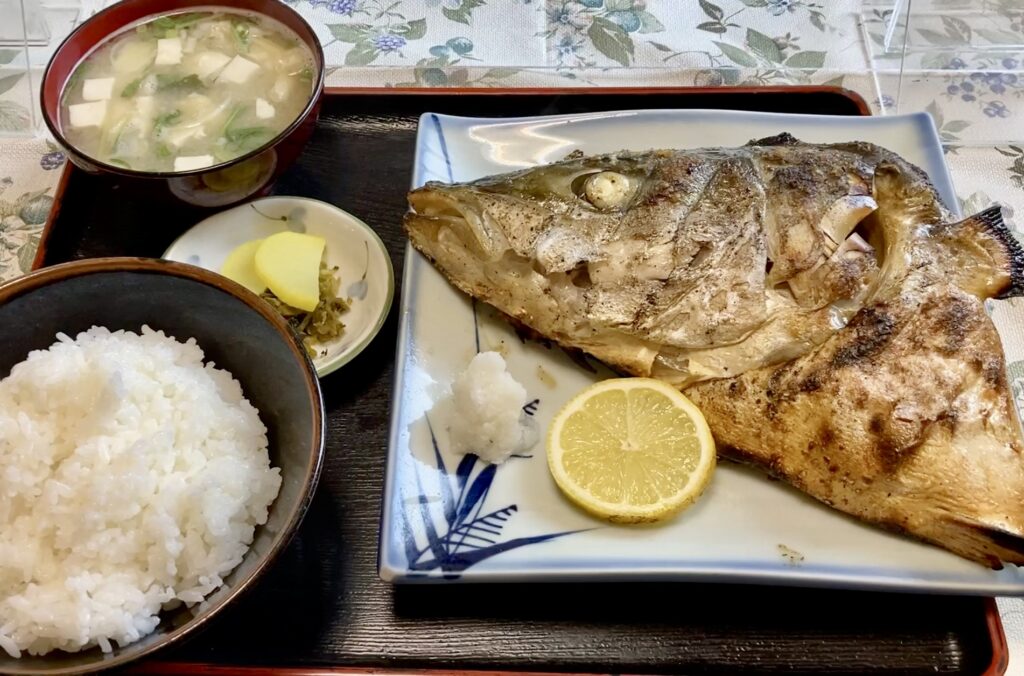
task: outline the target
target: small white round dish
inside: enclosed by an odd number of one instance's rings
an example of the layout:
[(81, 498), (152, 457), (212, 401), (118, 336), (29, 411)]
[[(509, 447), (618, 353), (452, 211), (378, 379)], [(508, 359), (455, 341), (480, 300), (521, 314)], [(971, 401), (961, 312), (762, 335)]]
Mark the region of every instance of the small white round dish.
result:
[(320, 378), (335, 371), (358, 355), (376, 336), (388, 315), (394, 295), (394, 276), (391, 260), (380, 237), (363, 221), (332, 205), (311, 198), (275, 196), (255, 200), (218, 213), (200, 222), (180, 236), (164, 253), (163, 258), (199, 266), (218, 273), (228, 254), (238, 245), (285, 230), (308, 233), (326, 239), (325, 262), (338, 270), (340, 296), (351, 299), (350, 310), (340, 317), (345, 326), (344, 334), (335, 340), (319, 345), (313, 361)]

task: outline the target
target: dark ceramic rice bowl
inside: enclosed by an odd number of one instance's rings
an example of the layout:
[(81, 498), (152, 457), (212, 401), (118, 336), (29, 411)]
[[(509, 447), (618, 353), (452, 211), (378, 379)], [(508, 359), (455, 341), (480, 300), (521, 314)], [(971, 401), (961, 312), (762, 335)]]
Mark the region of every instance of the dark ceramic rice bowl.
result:
[(281, 470), (282, 483), (266, 524), (257, 528), (254, 541), (239, 566), (225, 578), (225, 584), (198, 606), (165, 612), (155, 632), (105, 655), (98, 647), (76, 653), (53, 652), (44, 656), (0, 657), (0, 673), (26, 675), (78, 674), (115, 667), (149, 655), (199, 629), (254, 583), (288, 544), (311, 501), (319, 475), (323, 454), (324, 416), (319, 381), (302, 345), (287, 324), (269, 305), (230, 280), (194, 266), (137, 258), (88, 259), (46, 268), (0, 286), (0, 380), (32, 350), (50, 347), (59, 331), (73, 336), (94, 326), (137, 331), (145, 324), (183, 341), (193, 336), (209, 360), (233, 374), (267, 426), (271, 464)]

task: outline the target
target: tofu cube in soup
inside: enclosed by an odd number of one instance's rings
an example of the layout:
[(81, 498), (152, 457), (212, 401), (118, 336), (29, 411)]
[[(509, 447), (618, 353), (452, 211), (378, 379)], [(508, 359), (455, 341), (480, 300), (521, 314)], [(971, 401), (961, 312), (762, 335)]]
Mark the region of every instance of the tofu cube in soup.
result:
[(204, 155), (200, 156), (180, 157), (175, 158), (174, 167), (174, 171), (189, 171), (204, 168), (214, 164), (214, 158), (210, 155)]
[[(169, 130), (164, 134), (163, 139), (168, 145), (174, 149), (179, 149), (186, 145), (189, 141), (201, 141), (206, 134), (201, 127), (176, 127)], [(179, 170), (176, 165), (175, 170)]]
[(274, 106), (262, 98), (256, 98), (256, 108), (255, 110), (257, 118), (262, 119), (268, 119), (273, 118), (276, 112)]
[(198, 55), (196, 66), (196, 73), (200, 78), (205, 80), (217, 74), (231, 61), (232, 58), (223, 53), (214, 51), (204, 51)]
[(109, 77), (107, 78), (98, 78), (86, 79), (83, 83), (83, 99), (87, 101), (98, 101), (110, 99), (112, 95), (115, 82), (115, 78)]
[(94, 102), (77, 104), (69, 106), (69, 114), (71, 126), (77, 128), (94, 127), (98, 127), (102, 125), (104, 121), (106, 113), (107, 105), (106, 101), (96, 101)]
[(174, 65), (180, 63), (182, 59), (182, 46), (180, 38), (166, 38), (157, 40), (157, 50), (155, 62), (156, 65)]
[(220, 82), (226, 82), (236, 84), (245, 84), (254, 75), (260, 70), (260, 65), (237, 54), (223, 69), (217, 79)]
[(270, 99), (276, 102), (285, 102), (289, 97), (292, 86), (292, 81), (290, 78), (283, 76), (279, 76), (275, 81), (269, 92)]
[(85, 156), (132, 170), (166, 172), (189, 171), (227, 162), (260, 148), (284, 130), (302, 113), (314, 88), (314, 54), (291, 29), (269, 18), (240, 11), (207, 9), (196, 11), (178, 11), (145, 19), (109, 37), (82, 60), (70, 76), (61, 95), (60, 126), (67, 142)]

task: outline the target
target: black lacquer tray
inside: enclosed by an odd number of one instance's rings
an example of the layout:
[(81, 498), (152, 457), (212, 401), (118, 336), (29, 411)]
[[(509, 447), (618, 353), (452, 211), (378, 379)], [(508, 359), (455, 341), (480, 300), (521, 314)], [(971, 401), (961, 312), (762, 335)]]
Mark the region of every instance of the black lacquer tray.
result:
[[(327, 460), (313, 506), (293, 543), (258, 587), (221, 615), (199, 636), (135, 670), (150, 673), (251, 673), (408, 672), (419, 669), (603, 673), (999, 674), (1005, 669), (1007, 654), (999, 617), (992, 599), (742, 586), (678, 584), (446, 585), (394, 587), (377, 579), (376, 553), (398, 312), (394, 309), (379, 337), (356, 360), (322, 381), (328, 414)], [(869, 113), (860, 97), (832, 87), (744, 89), (394, 90), (327, 90), (317, 130), (307, 150), (274, 187), (272, 193), (308, 196), (335, 203), (376, 227), (391, 254), (400, 285), (405, 243), (400, 224), (411, 173), (418, 116), (425, 111), (498, 117), (641, 108), (711, 108), (846, 115)], [(178, 235), (211, 212), (140, 191), (113, 178), (92, 176), (68, 167), (57, 194), (57, 205), (44, 233), (37, 266), (90, 257), (117, 255), (159, 256)]]

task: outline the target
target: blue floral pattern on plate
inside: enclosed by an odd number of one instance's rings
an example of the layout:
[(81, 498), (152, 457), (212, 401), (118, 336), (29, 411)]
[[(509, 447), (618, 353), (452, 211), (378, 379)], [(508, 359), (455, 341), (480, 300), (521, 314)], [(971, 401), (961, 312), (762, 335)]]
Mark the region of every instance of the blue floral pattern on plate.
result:
[[(499, 465), (483, 462), (474, 454), (462, 455), (453, 477), (448, 470), (432, 426), (427, 418), (436, 467), (441, 476), (441, 500), (439, 509), (424, 494), (417, 473), (417, 486), (421, 490), (414, 500), (418, 505), (419, 524), (410, 523), (414, 515), (403, 510), (406, 556), (411, 576), (437, 570), (448, 579), (456, 579), (462, 571), (479, 562), (507, 551), (569, 535), (578, 531), (568, 531), (502, 540), (502, 530), (519, 509), (515, 503), (488, 512), (485, 507), (489, 491), (499, 469)], [(523, 407), (528, 416), (533, 414), (540, 400), (533, 400)], [(417, 527), (421, 527), (428, 543), (420, 548), (416, 535)], [(438, 529), (438, 521), (444, 525), (444, 530)]]

